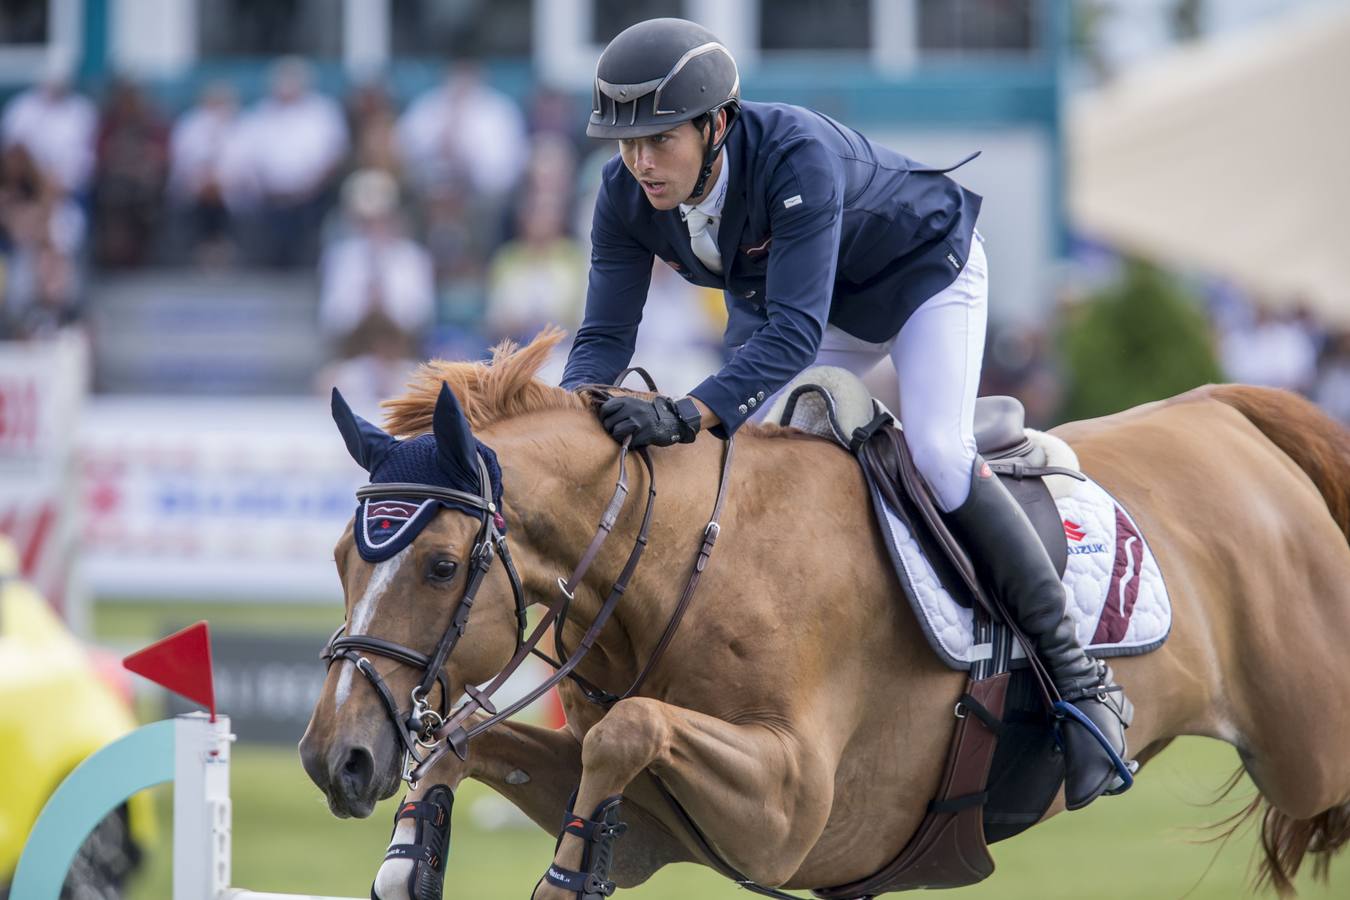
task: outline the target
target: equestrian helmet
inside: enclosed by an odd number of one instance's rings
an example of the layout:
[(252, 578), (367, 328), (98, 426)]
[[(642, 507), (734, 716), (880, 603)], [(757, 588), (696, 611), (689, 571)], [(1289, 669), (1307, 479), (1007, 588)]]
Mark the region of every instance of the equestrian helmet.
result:
[(593, 107), (586, 131), (589, 137), (629, 139), (657, 134), (725, 107), (732, 118), (739, 111), (740, 87), (738, 68), (729, 50), (709, 31), (696, 23), (676, 18), (660, 18), (641, 22), (624, 30), (609, 43), (597, 63), (593, 89)]

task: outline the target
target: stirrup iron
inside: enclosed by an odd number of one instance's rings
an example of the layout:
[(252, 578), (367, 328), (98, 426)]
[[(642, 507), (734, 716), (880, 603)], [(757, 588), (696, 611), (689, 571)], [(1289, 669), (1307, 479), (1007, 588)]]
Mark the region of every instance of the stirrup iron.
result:
[(1115, 795), (1123, 793), (1133, 785), (1135, 772), (1140, 768), (1137, 760), (1125, 761), (1091, 719), (1070, 702), (1063, 700), (1055, 701), (1053, 708), (1058, 719), (1070, 719), (1085, 728), (1094, 739), (1109, 759), (1120, 780), (1119, 784), (1103, 792), (1108, 795)]

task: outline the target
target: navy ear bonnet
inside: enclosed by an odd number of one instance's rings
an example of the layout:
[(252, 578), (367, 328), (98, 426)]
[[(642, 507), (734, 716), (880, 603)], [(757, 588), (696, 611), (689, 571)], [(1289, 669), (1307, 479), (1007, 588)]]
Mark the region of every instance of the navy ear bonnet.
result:
[(491, 500), (497, 511), (490, 514), (469, 503), (441, 497), (419, 496), (411, 489), (408, 497), (368, 498), (359, 500), (354, 527), (357, 549), (364, 560), (377, 563), (393, 556), (409, 545), (441, 509), (454, 509), (480, 520), (490, 515), (490, 526), (503, 535), (507, 527), (500, 511), (502, 507), (502, 475), (495, 451), (475, 439), (453, 393), (444, 384), (437, 403), (432, 433), (400, 441), (353, 413), (335, 388), (332, 399), (333, 416), (354, 459), (370, 472), (370, 484), (406, 484), (448, 489), (483, 496), (482, 473), (487, 475)]

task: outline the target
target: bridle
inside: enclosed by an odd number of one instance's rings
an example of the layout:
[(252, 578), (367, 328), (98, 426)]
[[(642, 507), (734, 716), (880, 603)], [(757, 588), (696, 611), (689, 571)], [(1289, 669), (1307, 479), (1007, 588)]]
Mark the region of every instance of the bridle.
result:
[[(636, 451), (647, 471), (649, 490), (642, 521), (628, 559), (597, 614), (575, 650), (566, 654), (561, 636), (575, 592), (613, 528), (628, 496), (627, 458), (630, 452), (628, 439), (619, 450), (617, 484), (588, 547), (568, 579), (558, 578), (559, 594), (528, 638), (524, 591), (508, 550), (504, 521), (493, 499), (491, 478), (480, 454), (477, 458), (481, 485), (478, 495), (426, 484), (412, 483), (368, 484), (357, 491), (358, 500), (387, 498), (449, 501), (475, 509), (480, 525), (470, 556), (466, 585), (448, 626), (430, 655), (371, 635), (345, 635), (346, 623), (337, 629), (320, 655), (330, 666), (339, 659), (351, 662), (375, 688), (404, 748), (401, 778), (414, 790), (425, 773), (449, 750), (466, 760), (468, 741), (517, 713), (566, 678), (571, 678), (589, 701), (606, 706), (635, 695), (668, 647), (690, 603), (719, 533), (734, 445), (731, 438), (724, 443), (723, 460), (716, 502), (691, 574), (658, 645), (632, 685), (620, 696), (594, 686), (573, 672), (594, 644), (622, 597), (646, 547), (656, 496), (655, 473), (646, 447)], [(484, 689), (464, 684), (465, 699), (452, 711), (448, 710), (449, 687), (443, 668), (465, 631), (476, 595), (496, 556), (500, 555), (514, 594), (517, 619), (517, 647), (512, 659)], [(556, 670), (551, 677), (499, 712), (490, 699), (531, 654), (543, 659)], [(422, 677), (411, 693), (411, 710), (404, 716), (393, 693), (366, 654), (383, 657), (422, 670)], [(550, 627), (554, 628), (557, 660), (537, 649)], [(427, 701), (433, 686), (441, 686), (439, 708), (432, 708)], [(488, 716), (470, 725), (468, 720), (481, 711)]]
[[(465, 589), (448, 626), (431, 655), (373, 635), (345, 635), (346, 623), (337, 628), (320, 655), (330, 667), (335, 660), (347, 660), (368, 679), (380, 698), (404, 747), (403, 777), (406, 781), (412, 766), (423, 760), (417, 749), (430, 750), (429, 735), (443, 723), (448, 712), (449, 687), (444, 672), (444, 664), (464, 634), (476, 596), (495, 556), (500, 555), (513, 591), (517, 620), (517, 650), (525, 644), (526, 602), (522, 585), (510, 556), (500, 512), (493, 501), (491, 479), (481, 455), (476, 455), (481, 483), (478, 495), (434, 485), (414, 483), (385, 483), (364, 485), (355, 493), (359, 502), (371, 499), (408, 499), (446, 501), (474, 509), (480, 524), (469, 558), (469, 567)], [(411, 693), (411, 710), (404, 717), (393, 694), (366, 654), (381, 656), (422, 670), (422, 677)], [(436, 683), (441, 687), (439, 709), (433, 709), (426, 701)]]

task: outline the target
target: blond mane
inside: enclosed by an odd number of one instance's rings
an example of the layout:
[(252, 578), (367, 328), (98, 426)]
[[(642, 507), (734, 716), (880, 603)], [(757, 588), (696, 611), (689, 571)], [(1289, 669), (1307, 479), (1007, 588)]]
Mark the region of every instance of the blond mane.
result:
[(575, 393), (541, 382), (535, 376), (566, 333), (561, 329), (550, 327), (539, 333), (527, 346), (519, 347), (513, 342), (505, 341), (493, 348), (491, 362), (433, 360), (420, 365), (408, 383), (408, 391), (401, 396), (384, 402), (386, 430), (395, 435), (408, 436), (430, 431), (435, 403), (443, 381), (455, 393), (474, 431), (498, 421), (543, 410), (587, 409), (587, 402)]
[[(474, 431), (512, 417), (548, 410), (587, 410), (589, 401), (574, 392), (544, 383), (535, 377), (551, 352), (565, 336), (565, 330), (550, 326), (536, 336), (528, 345), (521, 347), (511, 341), (504, 341), (492, 349), (492, 359), (488, 362), (432, 360), (418, 366), (408, 384), (406, 394), (381, 403), (386, 413), (384, 427), (391, 434), (404, 437), (431, 431), (435, 404), (443, 381), (455, 393)], [(768, 437), (820, 439), (809, 433), (768, 423), (746, 423), (737, 433)], [(642, 395), (646, 391), (625, 391)]]

